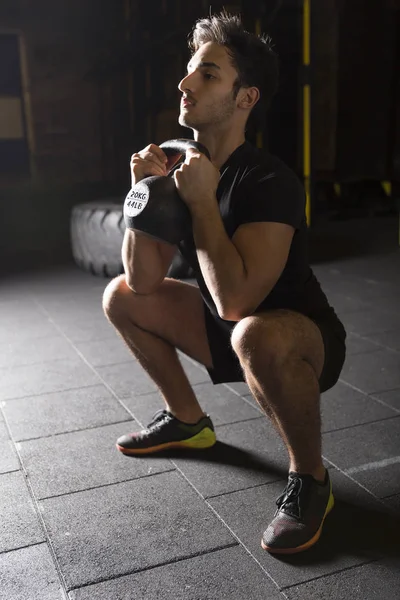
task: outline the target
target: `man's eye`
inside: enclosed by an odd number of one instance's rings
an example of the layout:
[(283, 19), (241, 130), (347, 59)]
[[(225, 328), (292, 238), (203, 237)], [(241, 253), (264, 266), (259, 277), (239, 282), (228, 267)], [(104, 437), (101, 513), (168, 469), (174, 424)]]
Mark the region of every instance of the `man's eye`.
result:
[(205, 73), (204, 76), (207, 79), (214, 79), (214, 76), (208, 73)]

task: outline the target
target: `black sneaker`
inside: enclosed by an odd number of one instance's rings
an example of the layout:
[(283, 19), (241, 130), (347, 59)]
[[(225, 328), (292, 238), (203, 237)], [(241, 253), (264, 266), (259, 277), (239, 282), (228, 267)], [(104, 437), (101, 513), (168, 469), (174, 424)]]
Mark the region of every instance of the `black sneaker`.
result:
[(209, 416), (205, 416), (199, 420), (196, 424), (187, 424), (179, 420), (166, 410), (161, 410), (154, 415), (153, 419), (146, 429), (120, 437), (117, 441), (116, 446), (122, 453), (131, 455), (152, 453), (172, 448), (195, 449), (204, 449), (212, 447), (216, 441), (216, 437), (213, 424)]
[(278, 508), (272, 521), (263, 535), (261, 544), (263, 548), (271, 553), (292, 554), (306, 550), (315, 544), (320, 537), (324, 521), (328, 513), (332, 510), (334, 503), (331, 483), (327, 469), (324, 483), (319, 483), (310, 475), (301, 475), (294, 472), (290, 472), (287, 486), (282, 494), (276, 501)]

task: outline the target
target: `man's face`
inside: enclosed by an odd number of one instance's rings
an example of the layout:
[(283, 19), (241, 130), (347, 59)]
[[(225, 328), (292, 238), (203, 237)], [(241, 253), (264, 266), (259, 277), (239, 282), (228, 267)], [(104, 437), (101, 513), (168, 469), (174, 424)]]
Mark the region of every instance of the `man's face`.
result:
[(200, 47), (192, 57), (188, 65), (188, 72), (179, 85), (179, 90), (183, 93), (180, 108), (179, 124), (200, 131), (208, 130), (210, 126), (218, 129), (229, 122), (236, 109), (236, 102), (234, 98), (233, 85), (237, 77), (237, 72), (231, 64), (227, 51), (224, 47), (214, 43), (208, 42)]

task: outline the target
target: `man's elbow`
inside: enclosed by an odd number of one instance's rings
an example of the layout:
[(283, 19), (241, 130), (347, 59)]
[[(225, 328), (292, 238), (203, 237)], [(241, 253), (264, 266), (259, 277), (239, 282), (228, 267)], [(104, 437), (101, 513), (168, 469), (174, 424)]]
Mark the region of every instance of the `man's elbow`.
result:
[(253, 314), (256, 308), (257, 307), (243, 306), (238, 305), (240, 304), (227, 305), (225, 306), (221, 304), (217, 306), (218, 314), (221, 319), (234, 322), (237, 322)]

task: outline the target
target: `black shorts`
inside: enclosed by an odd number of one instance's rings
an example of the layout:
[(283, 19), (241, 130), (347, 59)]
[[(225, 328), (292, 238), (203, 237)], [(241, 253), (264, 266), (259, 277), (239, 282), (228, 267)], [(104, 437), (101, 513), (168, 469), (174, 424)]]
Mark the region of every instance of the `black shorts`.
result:
[[(244, 375), (237, 356), (232, 348), (230, 340), (232, 331), (235, 323), (214, 318), (205, 305), (205, 320), (208, 339), (214, 367), (207, 369), (213, 383), (244, 382)], [(324, 342), (325, 356), (323, 368), (319, 381), (321, 394), (335, 385), (339, 378), (344, 363), (346, 352), (346, 347), (345, 343), (346, 335), (343, 325), (334, 313), (330, 313), (326, 316), (312, 319), (320, 330)]]

